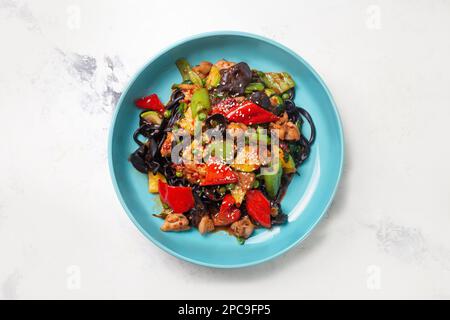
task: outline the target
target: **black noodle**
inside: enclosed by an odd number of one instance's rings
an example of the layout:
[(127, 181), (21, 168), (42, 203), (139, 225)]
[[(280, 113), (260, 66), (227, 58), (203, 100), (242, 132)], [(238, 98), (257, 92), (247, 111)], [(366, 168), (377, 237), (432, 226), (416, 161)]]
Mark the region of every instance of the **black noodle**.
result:
[(311, 129), (310, 138), (308, 141), (308, 144), (311, 145), (314, 143), (316, 135), (316, 129), (314, 123), (310, 114), (304, 109), (300, 107), (298, 107), (299, 110), (301, 114), (307, 120), (309, 124)]
[(299, 108), (298, 108), (292, 100), (285, 100), (284, 103), (284, 107), (285, 111), (288, 115), (289, 120), (294, 123), (296, 123), (300, 118), (300, 122), (301, 121)]
[(176, 175), (176, 171), (172, 166), (170, 160), (171, 159), (163, 158), (161, 159), (161, 164), (159, 172), (164, 175), (164, 176), (169, 184), (173, 186), (185, 186), (188, 184), (185, 178), (183, 177), (177, 177)]
[[(134, 132), (133, 137), (134, 141), (138, 144), (139, 148), (129, 156), (129, 160), (137, 170), (143, 173), (147, 173), (149, 171), (155, 172), (159, 171), (163, 173), (169, 173), (170, 168), (170, 163), (161, 156), (160, 151), (162, 145), (167, 135), (167, 131), (171, 131), (174, 123), (179, 119), (180, 115), (179, 105), (181, 100), (184, 99), (184, 94), (179, 90), (175, 90), (172, 94), (170, 101), (166, 106), (166, 110), (172, 111), (170, 118), (164, 118), (159, 126), (140, 120), (141, 124), (139, 128)], [(140, 140), (140, 136), (144, 136), (147, 140), (145, 143)]]
[(314, 123), (310, 114), (304, 109), (300, 107), (297, 107), (293, 101), (288, 98), (285, 102), (285, 110), (288, 115), (289, 120), (294, 123), (296, 123), (302, 127), (303, 121), (303, 117), (309, 123), (310, 129), (310, 136), (308, 140), (302, 133), (300, 139), (301, 140), (291, 143), (290, 144), (290, 150), (294, 159), (295, 163), (297, 167), (301, 165), (309, 156), (311, 148), (311, 146), (314, 142), (316, 137), (316, 129)]

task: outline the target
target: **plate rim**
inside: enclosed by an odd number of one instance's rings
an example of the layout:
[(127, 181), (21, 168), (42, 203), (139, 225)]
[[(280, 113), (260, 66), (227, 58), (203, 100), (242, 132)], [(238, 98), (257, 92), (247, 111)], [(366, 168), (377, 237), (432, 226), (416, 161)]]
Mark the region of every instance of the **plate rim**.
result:
[[(298, 245), (306, 239), (322, 220), (334, 199), (342, 177), (345, 156), (345, 142), (342, 121), (337, 106), (329, 89), (318, 72), (306, 61), (298, 54), (284, 45), (274, 40), (257, 34), (239, 31), (231, 31), (223, 30), (221, 31), (213, 31), (196, 34), (182, 39), (175, 42), (161, 50), (152, 57), (140, 68), (133, 75), (128, 82), (115, 106), (115, 109), (111, 119), (108, 135), (108, 164), (110, 176), (113, 184), (115, 193), (127, 215), (133, 223), (143, 235), (159, 248), (175, 257), (194, 264), (214, 268), (228, 269), (250, 267), (272, 260), (282, 255)], [(112, 153), (113, 145), (112, 143), (114, 130), (119, 110), (125, 96), (130, 89), (132, 85), (145, 69), (161, 56), (180, 45), (198, 39), (225, 35), (238, 36), (250, 38), (265, 42), (275, 46), (287, 52), (303, 63), (316, 78), (324, 89), (331, 103), (333, 109), (336, 115), (339, 134), (339, 139), (341, 142), (341, 152), (339, 171), (331, 195), (318, 218), (306, 231), (303, 235), (297, 239), (291, 244), (278, 252), (263, 258), (244, 263), (226, 264), (211, 263), (191, 258), (174, 251), (170, 249), (147, 232), (135, 219), (127, 205), (120, 191), (114, 170)]]

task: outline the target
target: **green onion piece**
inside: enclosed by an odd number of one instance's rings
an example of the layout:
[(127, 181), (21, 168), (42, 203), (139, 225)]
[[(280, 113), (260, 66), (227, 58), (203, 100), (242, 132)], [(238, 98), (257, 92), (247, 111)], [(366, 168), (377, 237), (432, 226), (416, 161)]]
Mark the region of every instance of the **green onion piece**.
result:
[(262, 91), (266, 88), (265, 87), (263, 83), (250, 83), (245, 89), (245, 93), (248, 94), (249, 94), (255, 91)]

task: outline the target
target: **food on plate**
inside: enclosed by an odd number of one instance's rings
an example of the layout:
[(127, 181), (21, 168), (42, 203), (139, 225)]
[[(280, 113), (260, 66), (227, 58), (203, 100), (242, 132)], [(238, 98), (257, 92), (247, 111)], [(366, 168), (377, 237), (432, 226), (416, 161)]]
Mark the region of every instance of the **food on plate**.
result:
[[(137, 99), (134, 104), (143, 111), (139, 114), (139, 126), (132, 137), (139, 147), (130, 155), (129, 159), (134, 168), (148, 176), (148, 192), (159, 194), (164, 209), (157, 217), (164, 219), (161, 230), (167, 232), (180, 232), (196, 227), (202, 235), (225, 229), (242, 243), (254, 234), (257, 228), (269, 228), (287, 222), (287, 216), (281, 209), (281, 200), (297, 170), (309, 156), (317, 133), (310, 113), (294, 104), (296, 83), (288, 72), (263, 72), (252, 68), (245, 62), (234, 62), (222, 60), (216, 62), (202, 61), (194, 67), (185, 59), (179, 59), (175, 63), (181, 75), (180, 83), (172, 85), (172, 93), (168, 103), (164, 104), (155, 92)], [(309, 124), (309, 138), (302, 132), (305, 121)]]

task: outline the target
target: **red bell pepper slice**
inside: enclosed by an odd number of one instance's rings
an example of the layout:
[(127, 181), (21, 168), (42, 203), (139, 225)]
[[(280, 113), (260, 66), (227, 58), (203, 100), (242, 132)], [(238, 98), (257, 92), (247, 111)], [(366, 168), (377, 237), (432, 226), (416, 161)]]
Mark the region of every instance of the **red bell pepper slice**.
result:
[(226, 114), (226, 118), (230, 121), (235, 122), (242, 123), (246, 125), (251, 125), (265, 123), (273, 122), (278, 120), (279, 118), (275, 115), (250, 101), (244, 101), (241, 105), (231, 108), (229, 112)]
[(223, 100), (222, 100), (218, 103), (212, 106), (211, 110), (211, 114), (221, 114), (225, 116), (229, 113), (231, 109), (238, 107), (241, 104), (234, 98), (227, 98)]
[(227, 165), (219, 162), (211, 162), (206, 165), (206, 172), (205, 177), (201, 180), (200, 185), (201, 186), (219, 185), (237, 183), (238, 181), (238, 177), (234, 171)]
[(145, 109), (151, 110), (159, 112), (164, 112), (165, 107), (156, 94), (151, 94), (151, 95), (140, 98), (135, 101), (136, 106), (140, 108)]
[(192, 188), (188, 187), (170, 186), (166, 183), (160, 180), (158, 182), (159, 193), (162, 201), (168, 205), (176, 213), (184, 213), (188, 211), (194, 207), (194, 198), (192, 192)]
[(246, 195), (246, 208), (248, 213), (251, 218), (257, 222), (262, 226), (266, 228), (271, 228), (271, 206), (269, 200), (265, 197), (261, 191), (257, 190), (249, 190)]
[(227, 226), (240, 219), (241, 213), (239, 209), (235, 205), (236, 203), (234, 198), (231, 194), (227, 194), (222, 201), (222, 204), (218, 213), (213, 216), (213, 221), (215, 226)]

